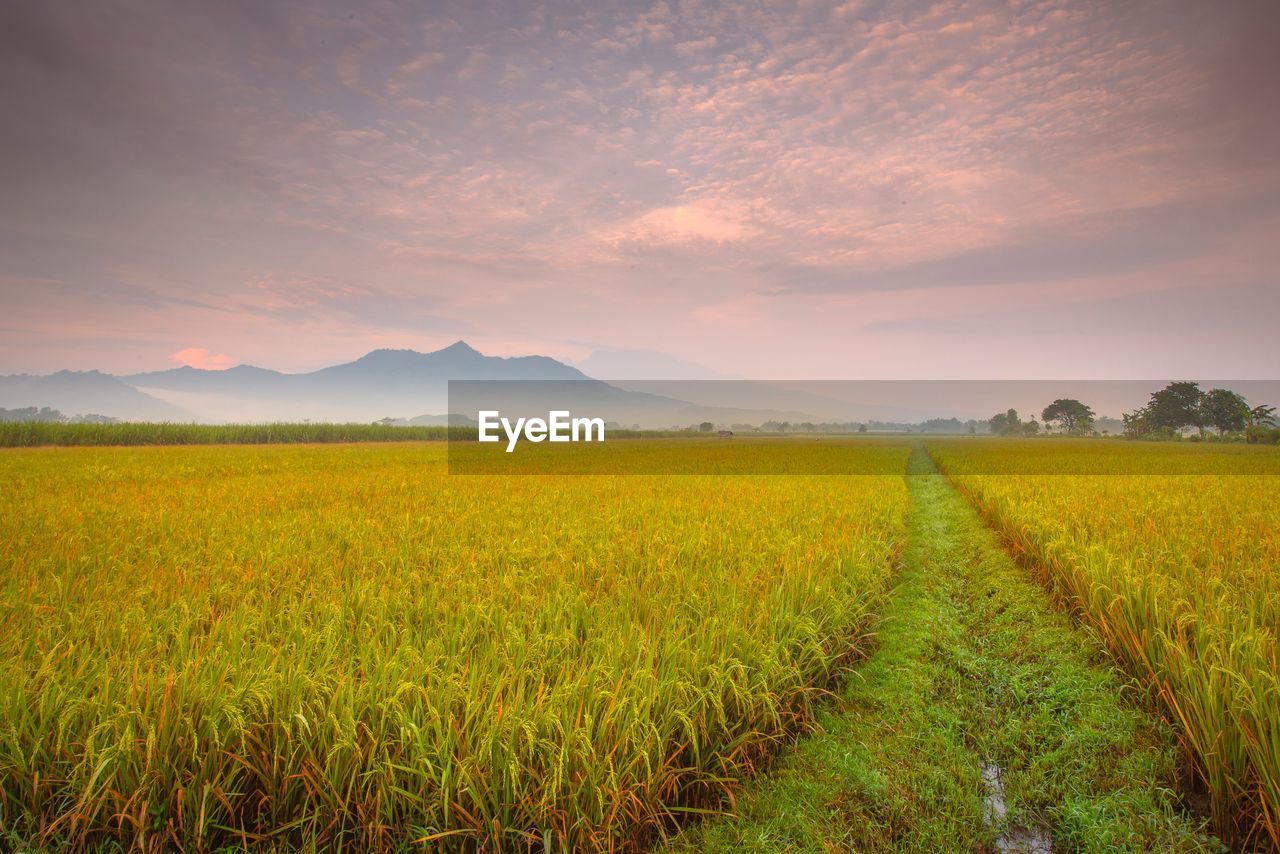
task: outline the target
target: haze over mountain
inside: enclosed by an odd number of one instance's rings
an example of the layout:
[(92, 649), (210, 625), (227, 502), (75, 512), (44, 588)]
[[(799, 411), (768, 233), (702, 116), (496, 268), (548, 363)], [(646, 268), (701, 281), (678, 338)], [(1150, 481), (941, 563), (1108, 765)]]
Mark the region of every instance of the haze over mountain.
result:
[(31, 406), (56, 409), (68, 415), (83, 414), (96, 414), (134, 420), (157, 421), (192, 421), (192, 415), (180, 407), (142, 392), (121, 379), (95, 371), (64, 371), (45, 376), (13, 375), (0, 377), (0, 407), (13, 409)]
[[(474, 415), (478, 408), (499, 408), (517, 414), (545, 413), (548, 407), (566, 407), (630, 424), (663, 427), (711, 419), (720, 422), (772, 419), (804, 420), (813, 417), (801, 412), (701, 406), (687, 401), (637, 390), (625, 390), (592, 378), (577, 369), (545, 356), (498, 357), (485, 355), (462, 341), (427, 354), (405, 349), (379, 349), (353, 361), (305, 373), (290, 374), (250, 365), (215, 370), (187, 367), (115, 377), (97, 372), (62, 372), (46, 377), (14, 376), (0, 380), (0, 407), (49, 406), (70, 413), (93, 412), (127, 420), (208, 421), (371, 421), (386, 417), (409, 419), (422, 423), (443, 422), (446, 411)], [(449, 380), (508, 381), (484, 387), (483, 397), (457, 395), (450, 407)]]
[[(377, 349), (355, 360), (304, 373), (287, 373), (246, 364), (216, 371), (189, 366), (117, 377), (96, 371), (0, 377), (0, 407), (49, 406), (70, 415), (93, 413), (128, 420), (230, 422), (303, 421), (368, 422), (385, 418), (444, 424), (446, 412), (474, 418), (480, 409), (498, 409), (512, 416), (542, 414), (553, 408), (653, 429), (702, 422), (760, 424), (766, 421), (814, 422), (865, 421), (916, 423), (932, 418), (982, 419), (1012, 406), (1030, 417), (1057, 397), (1076, 397), (1094, 406), (1099, 415), (1115, 416), (1138, 407), (1166, 381), (849, 381), (641, 380), (592, 377), (577, 368), (544, 356), (488, 357), (461, 340), (446, 348), (425, 353), (407, 349)], [(1277, 382), (1228, 381), (1204, 385), (1230, 387), (1257, 403), (1280, 401)], [(449, 380), (486, 382), (472, 386), (449, 386)]]
[(121, 378), (137, 389), (187, 409), (203, 419), (230, 420), (280, 420), (369, 421), (384, 417), (408, 417), (447, 411), (448, 380), (590, 380), (583, 372), (544, 356), (504, 357), (485, 356), (461, 340), (441, 350), (425, 353), (404, 349), (379, 349), (353, 361), (305, 373), (289, 374), (253, 366), (240, 366), (224, 370), (206, 370), (187, 367), (133, 375)]

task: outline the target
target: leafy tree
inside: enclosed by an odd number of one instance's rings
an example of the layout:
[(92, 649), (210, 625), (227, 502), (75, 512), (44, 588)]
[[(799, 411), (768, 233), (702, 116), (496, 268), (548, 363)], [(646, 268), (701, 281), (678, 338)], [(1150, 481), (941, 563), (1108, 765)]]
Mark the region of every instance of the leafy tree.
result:
[(952, 417), (950, 418), (934, 418), (926, 420), (920, 424), (920, 428), (921, 432), (930, 433), (959, 433), (963, 431), (964, 425), (959, 419)]
[(1150, 434), (1153, 428), (1147, 416), (1146, 408), (1144, 407), (1132, 413), (1126, 413), (1122, 415), (1123, 431), (1125, 436), (1132, 438), (1141, 438)]
[(39, 408), (33, 406), (9, 410), (0, 408), (0, 422), (62, 422), (68, 420), (60, 411), (46, 407)]
[(714, 428), (714, 424), (708, 421), (700, 422), (698, 429), (702, 432), (711, 432)]
[(1076, 434), (1091, 431), (1095, 416), (1095, 412), (1089, 407), (1076, 399), (1057, 399), (1042, 411), (1042, 418), (1047, 423), (1057, 423), (1065, 433)]
[(1122, 415), (1123, 433), (1127, 438), (1165, 438), (1172, 439), (1176, 435), (1174, 429), (1166, 426), (1157, 426), (1152, 419), (1148, 408), (1144, 407), (1132, 413)]
[(1196, 382), (1183, 381), (1171, 383), (1163, 389), (1152, 394), (1146, 407), (1140, 411), (1148, 421), (1152, 428), (1176, 431), (1186, 426), (1194, 426), (1203, 430), (1204, 424), (1201, 404), (1204, 394)]
[(1203, 395), (1201, 402), (1201, 415), (1203, 424), (1215, 427), (1220, 435), (1245, 429), (1246, 425), (1246, 415), (1251, 411), (1245, 399), (1235, 392), (1225, 389), (1211, 389)]
[(1017, 411), (1012, 408), (1003, 413), (999, 413), (989, 419), (990, 432), (995, 435), (1015, 435), (1021, 432), (1021, 422)]
[(1246, 429), (1245, 434), (1246, 441), (1251, 444), (1256, 444), (1260, 442), (1270, 444), (1280, 444), (1280, 428), (1272, 427), (1261, 424), (1257, 424)]
[(0, 408), (0, 423), (19, 422), (65, 423), (82, 424), (104, 424), (119, 423), (117, 418), (94, 413), (78, 414), (68, 417), (58, 410), (47, 407), (36, 407), (32, 406), (15, 409)]
[(1040, 424), (1034, 420), (1032, 420), (1025, 423), (1022, 428), (1023, 435), (1032, 436), (1037, 435), (1040, 431)]

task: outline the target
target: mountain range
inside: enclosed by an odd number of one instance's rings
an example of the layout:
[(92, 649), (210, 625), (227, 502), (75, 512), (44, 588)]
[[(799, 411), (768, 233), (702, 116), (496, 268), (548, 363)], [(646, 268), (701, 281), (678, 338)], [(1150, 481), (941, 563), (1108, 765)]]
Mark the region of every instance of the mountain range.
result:
[[(384, 417), (422, 419), (425, 413), (464, 413), (479, 408), (499, 407), (516, 413), (547, 410), (547, 403), (623, 423), (655, 427), (709, 420), (723, 423), (777, 419), (807, 420), (806, 413), (725, 406), (702, 406), (670, 396), (622, 388), (592, 378), (573, 367), (546, 356), (497, 357), (484, 355), (461, 340), (440, 350), (426, 353), (403, 349), (377, 349), (356, 360), (306, 373), (291, 374), (245, 364), (220, 371), (185, 367), (116, 377), (96, 371), (63, 371), (47, 376), (0, 376), (0, 407), (49, 406), (70, 414), (102, 414), (126, 420), (226, 422), (294, 421), (373, 421)], [(471, 399), (449, 401), (449, 380), (488, 381), (489, 385), (467, 387)]]
[[(446, 423), (448, 413), (474, 418), (478, 409), (497, 409), (515, 415), (543, 414), (553, 408), (630, 425), (659, 428), (709, 421), (717, 423), (868, 421), (917, 423), (939, 416), (981, 419), (1012, 406), (1027, 414), (1037, 412), (1056, 397), (1075, 397), (1093, 405), (1100, 415), (1121, 413), (1142, 404), (1164, 381), (1029, 380), (1005, 381), (805, 381), (781, 382), (711, 379), (601, 381), (566, 363), (544, 356), (499, 357), (486, 355), (460, 341), (427, 354), (407, 349), (377, 349), (353, 361), (305, 373), (288, 373), (247, 365), (217, 371), (189, 367), (119, 376), (93, 371), (61, 371), (45, 376), (20, 375), (0, 376), (0, 408), (51, 407), (69, 416), (94, 414), (135, 421), (259, 422), (276, 421), (367, 422), (388, 418), (416, 423)], [(1237, 390), (1252, 402), (1280, 402), (1280, 383), (1254, 380), (1204, 384)], [(449, 380), (484, 381), (454, 385), (450, 395)], [(669, 373), (656, 363), (654, 373)]]
[(95, 371), (64, 371), (45, 376), (16, 375), (0, 376), (0, 407), (15, 408), (30, 406), (53, 408), (67, 414), (95, 414), (140, 421), (195, 421), (191, 413), (176, 405), (143, 392), (120, 378)]

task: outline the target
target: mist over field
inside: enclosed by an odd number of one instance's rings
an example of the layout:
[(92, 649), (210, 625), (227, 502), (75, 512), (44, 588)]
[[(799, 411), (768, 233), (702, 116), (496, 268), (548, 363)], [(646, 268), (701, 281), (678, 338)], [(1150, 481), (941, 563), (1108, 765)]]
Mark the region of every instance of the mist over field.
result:
[[(1034, 415), (1056, 398), (1086, 399), (1098, 415), (1113, 418), (1138, 408), (1165, 380), (882, 380), (610, 379), (589, 376), (577, 368), (542, 355), (511, 358), (485, 356), (461, 341), (439, 351), (377, 350), (353, 362), (299, 375), (245, 365), (216, 370), (185, 367), (118, 377), (96, 372), (61, 372), (48, 376), (0, 376), (0, 408), (50, 407), (68, 414), (92, 413), (120, 420), (220, 423), (313, 422), (372, 422), (387, 418), (421, 424), (446, 424), (450, 413), (474, 424), (479, 409), (504, 409), (512, 413), (571, 409), (619, 424), (655, 429), (706, 421), (723, 424), (880, 422), (886, 424), (918, 424), (931, 420), (986, 421), (991, 414), (1010, 407)], [(1226, 387), (1253, 401), (1280, 401), (1280, 380), (1230, 380), (1205, 383), (1206, 387)]]

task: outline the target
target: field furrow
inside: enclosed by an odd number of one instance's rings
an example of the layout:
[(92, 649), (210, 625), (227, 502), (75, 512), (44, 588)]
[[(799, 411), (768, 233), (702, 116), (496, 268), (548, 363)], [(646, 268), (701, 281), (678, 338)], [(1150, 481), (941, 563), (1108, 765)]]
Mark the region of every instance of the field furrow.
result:
[[(1072, 443), (933, 442), (929, 446), (944, 470), (1010, 544), (1097, 633), (1125, 668), (1140, 678), (1177, 732), (1195, 768), (1218, 833), (1238, 843), (1280, 846), (1280, 527), (1280, 494), (1275, 487), (1275, 454), (1250, 448), (1225, 472), (1216, 450)], [(1123, 471), (1142, 470), (1131, 462), (1157, 463), (1158, 474), (1106, 473), (1115, 459), (1124, 462)], [(1081, 458), (1087, 453), (1099, 473), (1082, 475)]]

